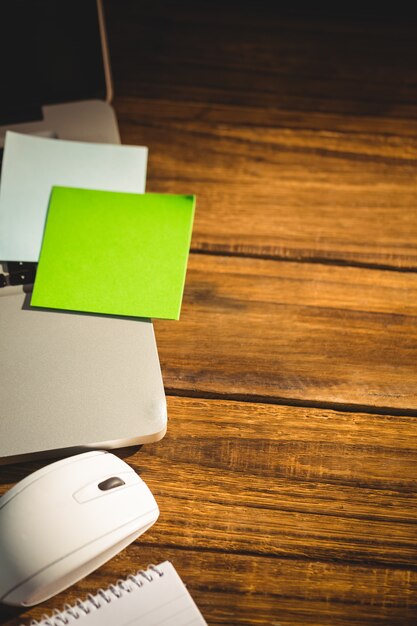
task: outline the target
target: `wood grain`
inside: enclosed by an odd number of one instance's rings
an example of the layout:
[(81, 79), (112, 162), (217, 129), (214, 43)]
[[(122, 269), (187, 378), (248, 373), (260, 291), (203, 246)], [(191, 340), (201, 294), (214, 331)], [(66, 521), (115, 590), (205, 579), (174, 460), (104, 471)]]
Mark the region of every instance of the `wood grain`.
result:
[(250, 113), (231, 120), (224, 107), (217, 114), (200, 104), (185, 106), (176, 102), (148, 100), (141, 101), (139, 117), (130, 101), (118, 100), (116, 105), (122, 124), (123, 137), (131, 142), (150, 146), (148, 190), (175, 193), (196, 193), (198, 201), (192, 245), (194, 250), (279, 258), (330, 260), (336, 262), (416, 269), (417, 263), (417, 138), (357, 131), (356, 133), (276, 126), (265, 113), (263, 123)]
[(122, 5), (112, 2), (108, 6), (111, 42), (114, 39), (115, 103), (124, 142), (145, 144), (150, 147), (148, 190), (199, 195), (193, 240), (193, 249), (232, 254), (297, 259), (328, 259), (334, 262), (416, 269), (417, 265), (417, 176), (416, 111), (415, 28), (410, 24), (374, 20), (330, 19), (286, 15), (281, 8), (240, 7), (239, 14), (223, 6), (181, 4), (175, 11), (165, 2)]
[(413, 274), (322, 265), (279, 262), (262, 260), (191, 255), (184, 302), (180, 324), (157, 320), (155, 326), (165, 386), (173, 391), (190, 395), (216, 395), (309, 403), (391, 409), (417, 412), (416, 326), (417, 276)]
[[(417, 615), (416, 527), (417, 507), (417, 422), (413, 418), (336, 412), (327, 410), (169, 397), (170, 428), (166, 437), (157, 445), (147, 445), (127, 459), (152, 489), (162, 510), (159, 521), (146, 535), (90, 576), (56, 598), (24, 613), (25, 623), (32, 617), (92, 592), (150, 562), (172, 559), (210, 624), (412, 624)], [(14, 610), (4, 610), (3, 626), (16, 626), (20, 623)], [(22, 465), (9, 470), (22, 474)], [(27, 473), (37, 465), (26, 464)]]
[(222, 103), (304, 111), (338, 112), (363, 115), (415, 118), (417, 89), (415, 82), (415, 24), (404, 15), (396, 18), (391, 12), (384, 21), (375, 15), (364, 21), (362, 11), (355, 17), (324, 16), (312, 9), (304, 16), (300, 12), (292, 16), (283, 8), (263, 2), (241, 4), (237, 13), (235, 3), (217, 1), (194, 3), (186, 0), (174, 7), (165, 0), (122, 3), (113, 0), (106, 3), (113, 66), (117, 92), (139, 98), (146, 97), (167, 98), (187, 102)]

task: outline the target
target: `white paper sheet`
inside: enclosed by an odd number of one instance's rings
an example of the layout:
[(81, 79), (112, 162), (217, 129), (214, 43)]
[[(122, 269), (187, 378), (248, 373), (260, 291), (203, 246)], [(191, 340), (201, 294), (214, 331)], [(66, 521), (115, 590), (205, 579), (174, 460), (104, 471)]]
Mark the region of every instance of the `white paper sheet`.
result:
[[(125, 584), (131, 591), (119, 591), (119, 598), (110, 590), (105, 592), (110, 601), (106, 602), (100, 593), (95, 596), (95, 604), (89, 601), (85, 602), (87, 613), (75, 605), (74, 612), (80, 616), (76, 618), (80, 626), (84, 623), (89, 626), (208, 626), (174, 567), (170, 562), (166, 561), (156, 567), (162, 574), (161, 578), (151, 570), (146, 570), (150, 582), (140, 576), (136, 576), (142, 586), (136, 586), (131, 580), (127, 580)], [(72, 623), (71, 612), (65, 611), (48, 619), (42, 619), (37, 626), (57, 626), (67, 619)]]
[(39, 257), (50, 194), (53, 186), (66, 186), (100, 190), (139, 193), (144, 193), (148, 149), (145, 147), (98, 144), (44, 138), (7, 131), (6, 135), (0, 186), (0, 261), (18, 261), (37, 262)]

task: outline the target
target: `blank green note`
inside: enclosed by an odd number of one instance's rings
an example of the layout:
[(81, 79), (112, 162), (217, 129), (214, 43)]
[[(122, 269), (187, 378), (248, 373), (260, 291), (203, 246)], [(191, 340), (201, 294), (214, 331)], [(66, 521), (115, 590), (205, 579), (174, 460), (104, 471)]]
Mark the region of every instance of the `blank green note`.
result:
[(122, 193), (62, 187), (54, 187), (51, 196), (31, 304), (40, 307), (116, 315), (172, 319), (179, 319), (194, 215), (195, 197), (183, 195)]

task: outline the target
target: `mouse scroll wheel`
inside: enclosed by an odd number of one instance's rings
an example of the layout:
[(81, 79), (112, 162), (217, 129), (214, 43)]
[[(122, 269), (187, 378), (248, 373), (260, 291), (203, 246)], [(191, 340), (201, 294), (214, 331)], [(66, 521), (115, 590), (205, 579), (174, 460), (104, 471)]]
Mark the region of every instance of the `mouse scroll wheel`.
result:
[(103, 481), (98, 484), (98, 488), (103, 491), (106, 491), (120, 486), (125, 485), (125, 483), (120, 477), (114, 476)]

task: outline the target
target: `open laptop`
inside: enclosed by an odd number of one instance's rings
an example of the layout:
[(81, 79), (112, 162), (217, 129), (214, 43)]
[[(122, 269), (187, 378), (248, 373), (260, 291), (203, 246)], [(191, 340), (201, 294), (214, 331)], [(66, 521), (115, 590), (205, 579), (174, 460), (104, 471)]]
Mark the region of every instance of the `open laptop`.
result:
[[(30, 296), (37, 265), (22, 263), (8, 263), (8, 259), (0, 259), (0, 464), (37, 456), (55, 456), (69, 454), (92, 448), (113, 448), (160, 440), (166, 432), (167, 417), (166, 402), (152, 324), (149, 320), (30, 309)], [(112, 93), (107, 46), (101, 2), (90, 0), (59, 2), (55, 0), (10, 1), (2, 15), (4, 28), (1, 38), (3, 97), (0, 109), (0, 146), (6, 130), (65, 139), (110, 143), (120, 143), (116, 118), (110, 103)]]

